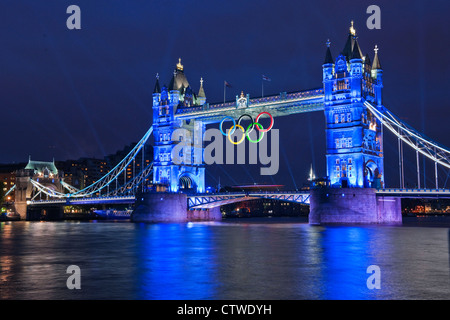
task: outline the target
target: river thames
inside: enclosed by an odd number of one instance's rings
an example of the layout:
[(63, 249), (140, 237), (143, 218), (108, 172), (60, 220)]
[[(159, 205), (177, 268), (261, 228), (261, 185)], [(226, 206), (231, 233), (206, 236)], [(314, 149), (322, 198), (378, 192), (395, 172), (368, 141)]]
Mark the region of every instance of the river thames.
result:
[[(449, 253), (450, 217), (442, 218), (405, 218), (402, 226), (311, 226), (302, 218), (231, 219), (223, 222), (175, 224), (153, 224), (99, 221), (83, 222), (0, 222), (0, 299), (178, 299), (187, 300), (210, 299), (257, 299), (280, 300), (305, 299), (448, 299), (450, 295)], [(69, 265), (77, 265), (81, 271), (81, 290), (69, 290), (66, 285), (69, 275), (66, 271)], [(371, 264), (380, 267), (380, 289), (369, 289), (367, 285), (367, 269)]]

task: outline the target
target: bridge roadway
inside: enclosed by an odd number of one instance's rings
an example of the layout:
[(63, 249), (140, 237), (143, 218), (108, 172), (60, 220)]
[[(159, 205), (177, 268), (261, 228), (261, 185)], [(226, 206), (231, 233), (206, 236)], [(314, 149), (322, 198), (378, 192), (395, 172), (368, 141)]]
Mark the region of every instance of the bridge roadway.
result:
[[(250, 192), (236, 192), (214, 193), (192, 194), (187, 195), (189, 209), (208, 209), (227, 204), (258, 199), (269, 199), (308, 204), (310, 195), (309, 191), (284, 191), (280, 192), (252, 191)], [(47, 200), (35, 200), (26, 202), (29, 206), (62, 205), (60, 206), (73, 205), (90, 205), (113, 204), (134, 204), (136, 200), (136, 196), (122, 196), (118, 197), (101, 197), (79, 198), (74, 198)], [(420, 198), (443, 199), (450, 199), (450, 189), (408, 189), (391, 188), (387, 189), (379, 189), (375, 191), (378, 196), (404, 198)]]

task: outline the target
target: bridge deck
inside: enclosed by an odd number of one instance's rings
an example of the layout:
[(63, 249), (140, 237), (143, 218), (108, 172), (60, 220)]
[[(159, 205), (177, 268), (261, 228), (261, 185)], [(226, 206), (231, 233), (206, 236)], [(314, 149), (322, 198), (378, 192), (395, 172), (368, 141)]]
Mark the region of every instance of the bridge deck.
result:
[[(188, 200), (188, 207), (191, 209), (206, 209), (237, 202), (259, 199), (268, 199), (309, 204), (310, 191), (284, 191), (282, 192), (250, 191), (248, 192), (207, 193), (201, 194), (191, 194), (187, 196)], [(31, 206), (54, 205), (76, 205), (99, 204), (131, 204), (135, 202), (136, 196), (120, 196), (118, 197), (101, 197), (79, 198), (56, 199), (50, 200), (38, 200), (28, 201), (27, 204)], [(427, 198), (450, 199), (450, 189), (408, 189), (390, 188), (388, 189), (380, 189), (376, 190), (377, 196), (408, 198)]]
[(323, 88), (289, 93), (284, 92), (277, 95), (252, 99), (248, 99), (248, 103), (243, 106), (238, 106), (237, 101), (215, 104), (206, 104), (202, 106), (194, 107), (179, 107), (176, 112), (175, 117), (184, 120), (193, 119), (200, 120), (207, 123), (212, 123), (219, 122), (226, 115), (237, 117), (245, 113), (249, 113), (256, 114), (262, 111), (270, 112), (274, 116), (281, 116), (291, 114), (324, 110), (323, 102), (324, 96)]

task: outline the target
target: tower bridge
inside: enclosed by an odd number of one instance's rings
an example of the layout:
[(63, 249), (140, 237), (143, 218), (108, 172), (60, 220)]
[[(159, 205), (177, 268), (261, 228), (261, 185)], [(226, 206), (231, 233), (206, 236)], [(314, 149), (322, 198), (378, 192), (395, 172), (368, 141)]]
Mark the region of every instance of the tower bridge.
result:
[[(153, 124), (127, 156), (103, 177), (91, 185), (79, 190), (65, 184), (63, 180), (53, 185), (25, 174), (15, 187), (16, 198), (21, 199), (16, 206), (17, 210), (24, 214), (24, 200), (31, 206), (45, 204), (36, 198), (36, 194), (45, 195), (51, 201), (62, 203), (93, 201), (107, 203), (123, 197), (135, 199), (141, 215), (152, 206), (161, 207), (162, 212), (168, 209), (158, 203), (174, 203), (178, 210), (193, 209), (212, 209), (221, 204), (257, 198), (266, 197), (311, 204), (310, 220), (317, 223), (336, 222), (388, 222), (401, 220), (398, 210), (400, 197), (426, 197), (430, 196), (447, 197), (449, 190), (438, 189), (437, 165), (450, 169), (450, 150), (413, 129), (388, 110), (382, 99), (383, 73), (377, 48), (375, 44), (373, 59), (362, 51), (352, 23), (342, 52), (333, 58), (331, 42), (327, 41), (324, 60), (322, 64), (322, 86), (318, 88), (257, 98), (252, 98), (243, 92), (232, 101), (214, 104), (208, 103), (201, 78), (198, 93), (194, 92), (187, 78), (180, 58), (167, 87), (161, 84), (157, 74), (152, 97)], [(179, 164), (172, 157), (172, 152), (178, 141), (174, 141), (172, 135), (176, 129), (184, 129), (190, 132), (197, 130), (203, 135), (206, 124), (217, 123), (227, 116), (238, 118), (246, 114), (253, 116), (267, 111), (274, 117), (317, 111), (324, 112), (325, 117), (327, 177), (331, 188), (311, 189), (310, 193), (284, 192), (272, 194), (263, 193), (205, 194), (205, 166), (202, 160)], [(435, 164), (436, 186), (434, 190), (410, 190), (404, 189), (403, 164), (403, 144), (411, 147), (416, 153), (419, 189), (420, 185), (419, 155), (427, 158)], [(398, 138), (400, 182), (399, 189), (387, 189), (385, 181), (383, 132), (390, 132)], [(122, 185), (118, 185), (119, 178), (130, 165), (134, 165), (137, 161), (142, 162), (141, 171), (128, 181), (124, 177)], [(144, 150), (151, 135), (154, 139), (154, 157), (151, 164), (144, 168)], [(163, 186), (167, 193), (141, 193), (145, 190), (144, 181), (151, 176), (154, 185)], [(192, 156), (199, 155), (203, 161), (204, 144), (191, 143)], [(369, 216), (366, 220), (357, 214), (358, 210)]]

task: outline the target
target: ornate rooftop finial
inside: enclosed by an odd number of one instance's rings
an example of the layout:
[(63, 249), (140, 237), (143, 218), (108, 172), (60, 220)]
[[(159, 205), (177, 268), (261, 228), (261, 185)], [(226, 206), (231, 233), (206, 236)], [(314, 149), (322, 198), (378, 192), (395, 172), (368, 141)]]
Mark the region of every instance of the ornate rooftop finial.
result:
[(179, 58), (179, 61), (177, 65), (176, 64), (177, 70), (183, 71), (183, 67), (184, 68), (182, 64), (181, 63), (181, 58)]
[(203, 81), (204, 81), (202, 77), (201, 76), (200, 83), (202, 87), (203, 85)]
[(240, 96), (241, 98), (245, 97), (244, 93), (245, 92), (241, 91), (241, 95)]
[(330, 39), (327, 39), (326, 45), (328, 46), (326, 47), (330, 47), (331, 43)]
[(354, 28), (354, 22), (352, 19), (350, 28), (349, 31), (350, 29), (350, 34), (354, 36), (356, 35), (356, 30)]
[(375, 45), (374, 51), (376, 55), (379, 49), (377, 45)]
[(159, 80), (159, 73), (156, 74), (156, 79)]

